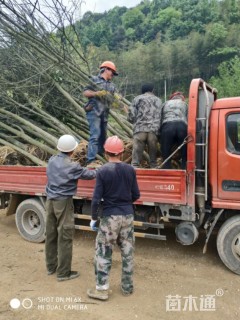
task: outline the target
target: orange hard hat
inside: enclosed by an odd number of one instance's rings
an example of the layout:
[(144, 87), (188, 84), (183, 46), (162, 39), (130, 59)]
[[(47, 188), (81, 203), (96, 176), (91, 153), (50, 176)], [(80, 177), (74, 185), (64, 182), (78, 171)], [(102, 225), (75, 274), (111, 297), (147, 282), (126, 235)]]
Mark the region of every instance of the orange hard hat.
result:
[(169, 98), (169, 100), (170, 100), (176, 97), (176, 96), (180, 96), (180, 97), (184, 102), (185, 100), (185, 98), (182, 92), (175, 92), (171, 94)]
[(122, 140), (117, 136), (112, 136), (108, 138), (107, 139), (104, 145), (104, 147), (105, 151), (113, 154), (117, 155), (123, 152), (124, 150), (124, 145)]
[(114, 74), (115, 75), (117, 76), (118, 75), (116, 67), (114, 63), (110, 61), (105, 61), (100, 65), (100, 69), (103, 68), (108, 68), (112, 70)]

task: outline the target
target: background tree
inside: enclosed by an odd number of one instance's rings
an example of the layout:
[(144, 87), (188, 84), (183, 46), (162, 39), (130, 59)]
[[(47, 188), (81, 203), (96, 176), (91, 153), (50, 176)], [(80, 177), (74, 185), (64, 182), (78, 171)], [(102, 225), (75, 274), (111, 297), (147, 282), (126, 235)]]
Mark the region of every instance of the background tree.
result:
[(235, 57), (229, 61), (225, 62), (222, 63), (218, 68), (219, 75), (216, 77), (212, 77), (210, 80), (211, 85), (216, 88), (217, 88), (219, 97), (238, 96), (239, 96), (240, 80), (240, 58), (236, 56), (237, 57)]
[[(96, 65), (95, 59), (100, 61), (103, 56), (101, 51), (114, 60), (121, 71), (117, 81), (122, 84), (127, 79), (125, 91), (130, 97), (137, 93), (140, 83), (148, 72), (154, 80), (157, 92), (162, 93), (162, 82), (166, 80), (168, 92), (180, 88), (187, 92), (191, 78), (201, 77), (207, 80), (218, 73), (217, 68), (219, 64), (230, 59), (239, 54), (240, 42), (239, 24), (235, 22), (239, 14), (240, 0), (199, 0), (159, 0), (151, 1), (145, 0), (132, 9), (116, 7), (105, 14), (96, 14), (96, 21), (107, 20), (108, 30), (108, 39), (101, 44), (99, 38), (91, 42), (91, 47), (95, 47), (93, 59), (91, 54), (87, 57), (91, 65)], [(94, 13), (90, 20), (83, 18), (87, 31), (93, 22)], [(135, 57), (141, 66), (137, 69), (134, 62), (129, 64), (128, 57)], [(146, 55), (139, 60), (138, 49)], [(145, 72), (142, 71), (141, 65), (145, 66)], [(81, 30), (84, 35), (85, 26)]]

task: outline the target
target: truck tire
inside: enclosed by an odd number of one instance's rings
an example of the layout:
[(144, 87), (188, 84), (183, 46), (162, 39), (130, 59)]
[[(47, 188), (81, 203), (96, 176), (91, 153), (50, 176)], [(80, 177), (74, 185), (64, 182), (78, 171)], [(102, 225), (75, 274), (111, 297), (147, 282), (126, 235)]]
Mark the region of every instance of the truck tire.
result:
[(17, 208), (16, 212), (15, 217), (16, 224), (19, 232), (24, 239), (29, 241), (39, 243), (44, 241), (45, 239), (46, 212), (45, 209), (39, 200), (35, 199), (28, 199), (21, 202)]
[(240, 216), (234, 216), (224, 222), (219, 231), (217, 237), (217, 247), (218, 253), (222, 261), (230, 270), (239, 275), (240, 275)]

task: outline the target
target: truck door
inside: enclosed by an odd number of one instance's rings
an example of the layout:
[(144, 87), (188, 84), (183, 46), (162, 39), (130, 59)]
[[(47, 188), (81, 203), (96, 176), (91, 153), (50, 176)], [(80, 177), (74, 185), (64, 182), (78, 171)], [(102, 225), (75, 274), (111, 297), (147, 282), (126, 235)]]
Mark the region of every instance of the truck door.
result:
[(219, 125), (218, 156), (218, 196), (220, 199), (237, 200), (239, 201), (240, 197), (240, 111), (236, 112), (236, 109), (220, 109)]

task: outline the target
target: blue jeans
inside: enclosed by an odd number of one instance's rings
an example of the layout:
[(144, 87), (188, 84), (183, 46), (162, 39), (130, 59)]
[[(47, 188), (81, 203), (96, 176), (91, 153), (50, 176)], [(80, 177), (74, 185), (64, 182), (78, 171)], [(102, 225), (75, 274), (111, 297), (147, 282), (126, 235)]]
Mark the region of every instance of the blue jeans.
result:
[(90, 134), (88, 146), (87, 159), (87, 163), (90, 163), (95, 160), (97, 154), (103, 155), (104, 153), (104, 149), (103, 147), (106, 139), (107, 125), (107, 118), (103, 111), (103, 113), (99, 115), (96, 114), (94, 110), (87, 112), (86, 117), (88, 121)]

